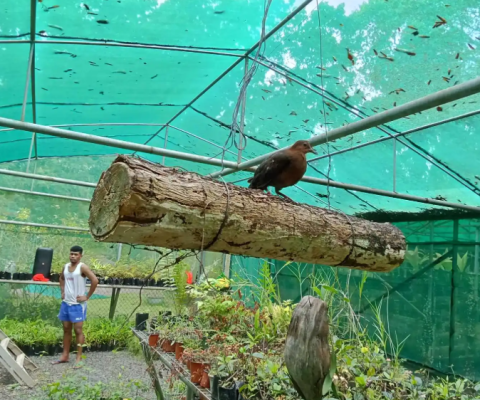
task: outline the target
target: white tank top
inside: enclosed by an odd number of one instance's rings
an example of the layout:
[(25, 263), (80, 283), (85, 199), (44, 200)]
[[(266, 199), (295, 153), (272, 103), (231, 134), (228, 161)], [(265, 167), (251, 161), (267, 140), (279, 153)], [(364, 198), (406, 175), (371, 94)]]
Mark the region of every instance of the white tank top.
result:
[(82, 263), (79, 263), (76, 268), (73, 272), (69, 272), (70, 262), (64, 266), (65, 288), (65, 295), (64, 302), (70, 305), (77, 304), (81, 304), (76, 300), (77, 296), (84, 296), (86, 293), (86, 278), (82, 276), (81, 269)]

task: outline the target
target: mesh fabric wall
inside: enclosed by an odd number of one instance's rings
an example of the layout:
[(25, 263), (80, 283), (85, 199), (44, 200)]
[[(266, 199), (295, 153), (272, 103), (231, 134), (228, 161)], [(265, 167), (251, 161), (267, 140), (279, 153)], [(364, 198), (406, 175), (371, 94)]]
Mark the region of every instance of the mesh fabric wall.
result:
[[(342, 268), (333, 268), (324, 266), (292, 263), (286, 267), (284, 262), (272, 261), (271, 270), (277, 281), (282, 300), (290, 299), (298, 303), (302, 296), (311, 293), (312, 274), (318, 276), (327, 273), (337, 273), (342, 288), (349, 296), (353, 309), (360, 315), (371, 335), (375, 335), (375, 317), (371, 307), (381, 305), (381, 316), (394, 342), (405, 342), (401, 353), (401, 357), (445, 373), (455, 373), (476, 380), (480, 379), (480, 363), (475, 350), (480, 344), (479, 282), (480, 278), (480, 220), (397, 222), (409, 242), (405, 263), (390, 273), (370, 273)], [(235, 273), (259, 279), (259, 261), (243, 258), (232, 263)], [(440, 263), (433, 265), (434, 261), (449, 251), (453, 252)], [(367, 275), (360, 301), (359, 292), (363, 275)]]

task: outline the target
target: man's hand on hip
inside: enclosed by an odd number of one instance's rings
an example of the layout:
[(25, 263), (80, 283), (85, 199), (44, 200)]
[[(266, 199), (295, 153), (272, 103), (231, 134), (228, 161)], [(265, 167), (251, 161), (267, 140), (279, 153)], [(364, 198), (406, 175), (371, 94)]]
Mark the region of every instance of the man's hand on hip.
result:
[(88, 300), (87, 296), (77, 296), (76, 301), (77, 299), (77, 302), (81, 303), (86, 301)]

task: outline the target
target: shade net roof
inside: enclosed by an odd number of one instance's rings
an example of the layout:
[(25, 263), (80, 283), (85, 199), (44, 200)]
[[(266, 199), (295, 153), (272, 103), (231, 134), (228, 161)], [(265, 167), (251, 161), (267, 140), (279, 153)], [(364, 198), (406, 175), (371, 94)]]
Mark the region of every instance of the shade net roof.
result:
[[(236, 163), (239, 151), (228, 135), (246, 66), (253, 67), (256, 49), (244, 56), (260, 39), (265, 0), (198, 1), (190, 0), (142, 0), (32, 1), (20, 0), (0, 4), (0, 117), (20, 120), (24, 112), (26, 122), (63, 127), (75, 131), (209, 157), (223, 158)], [(480, 6), (477, 0), (460, 0), (447, 4), (438, 1), (348, 0), (311, 1), (272, 0), (266, 19), (265, 32), (271, 33), (258, 55), (256, 72), (247, 89), (244, 132), (247, 143), (240, 156), (245, 161), (364, 118), (477, 77), (480, 70)], [(309, 164), (307, 175), (452, 202), (480, 206), (480, 113), (478, 94), (318, 146), (319, 158)], [(32, 132), (0, 130), (0, 162), (6, 163), (29, 158), (89, 156), (133, 153), (126, 150), (38, 134), (32, 147)], [(284, 192), (295, 200), (322, 206), (327, 203), (348, 213), (379, 210), (412, 211), (439, 207), (301, 182)], [(178, 166), (204, 174), (218, 171), (220, 167), (166, 158), (166, 165)], [(80, 167), (89, 160), (75, 161), (84, 180), (97, 181), (99, 170)], [(244, 186), (251, 172), (237, 172), (224, 179)], [(25, 92), (30, 50), (34, 47), (31, 80)], [(57, 161), (49, 172), (70, 179)], [(143, 157), (160, 163), (163, 157), (139, 153)], [(3, 168), (17, 168), (5, 163)]]

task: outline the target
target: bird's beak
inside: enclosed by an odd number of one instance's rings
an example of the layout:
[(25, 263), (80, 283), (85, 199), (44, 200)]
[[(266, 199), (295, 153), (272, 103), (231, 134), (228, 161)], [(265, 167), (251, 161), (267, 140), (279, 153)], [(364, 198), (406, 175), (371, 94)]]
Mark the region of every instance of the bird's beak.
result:
[(318, 155), (317, 151), (312, 147), (311, 148), (311, 152), (316, 155)]

